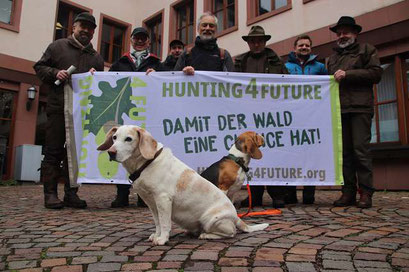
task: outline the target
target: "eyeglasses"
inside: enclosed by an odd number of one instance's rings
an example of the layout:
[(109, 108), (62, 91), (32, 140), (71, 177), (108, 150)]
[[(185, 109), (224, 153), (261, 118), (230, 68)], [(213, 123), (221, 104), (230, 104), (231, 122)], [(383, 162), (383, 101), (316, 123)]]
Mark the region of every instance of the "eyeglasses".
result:
[(132, 40), (136, 41), (141, 40), (139, 41), (145, 42), (148, 38), (147, 36), (143, 35), (136, 35), (138, 36), (134, 36), (133, 35)]
[(212, 27), (210, 28), (216, 27), (216, 25), (212, 23), (201, 23), (201, 27)]

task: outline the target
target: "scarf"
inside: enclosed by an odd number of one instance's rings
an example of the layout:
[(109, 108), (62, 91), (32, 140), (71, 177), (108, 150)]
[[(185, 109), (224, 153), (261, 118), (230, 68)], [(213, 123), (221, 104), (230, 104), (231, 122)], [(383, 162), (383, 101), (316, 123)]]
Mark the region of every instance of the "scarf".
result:
[(146, 49), (142, 51), (133, 51), (131, 54), (131, 56), (134, 62), (136, 67), (139, 67), (143, 60), (147, 58), (149, 55), (149, 49)]
[(218, 46), (216, 42), (217, 40), (216, 38), (203, 40), (203, 39), (200, 38), (200, 36), (198, 36), (195, 41), (195, 46), (197, 46), (206, 50), (208, 50), (210, 51), (216, 48), (218, 48)]

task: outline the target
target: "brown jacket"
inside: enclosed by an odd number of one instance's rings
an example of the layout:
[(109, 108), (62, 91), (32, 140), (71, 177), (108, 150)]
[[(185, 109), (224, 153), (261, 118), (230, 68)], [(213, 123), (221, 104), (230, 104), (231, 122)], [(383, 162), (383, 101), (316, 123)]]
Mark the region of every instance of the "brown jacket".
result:
[[(272, 49), (266, 48), (265, 49), (265, 56), (264, 69), (264, 73), (275, 74), (288, 74), (288, 71), (283, 61), (277, 55)], [(248, 72), (247, 65), (247, 61), (251, 53), (250, 51), (247, 52), (240, 55), (235, 58), (234, 67), (234, 71), (237, 72)]]
[(373, 105), (374, 101), (373, 96), (373, 85), (379, 83), (383, 71), (380, 66), (380, 62), (377, 55), (377, 51), (374, 46), (367, 44), (354, 43), (346, 48), (335, 48), (335, 53), (329, 57), (327, 64), (329, 74), (332, 75), (339, 69), (346, 71), (346, 77), (339, 83), (340, 93), (341, 113), (358, 112), (362, 112), (373, 113)]
[(95, 68), (98, 71), (104, 71), (104, 60), (93, 48), (91, 44), (83, 49), (77, 44), (71, 36), (67, 38), (56, 40), (48, 46), (41, 59), (34, 65), (34, 69), (37, 75), (48, 88), (47, 109), (47, 113), (63, 113), (64, 105), (63, 84), (57, 86), (53, 83), (56, 81), (56, 76), (59, 70), (68, 69), (72, 64), (78, 69), (73, 73), (81, 73), (88, 72), (91, 68)]

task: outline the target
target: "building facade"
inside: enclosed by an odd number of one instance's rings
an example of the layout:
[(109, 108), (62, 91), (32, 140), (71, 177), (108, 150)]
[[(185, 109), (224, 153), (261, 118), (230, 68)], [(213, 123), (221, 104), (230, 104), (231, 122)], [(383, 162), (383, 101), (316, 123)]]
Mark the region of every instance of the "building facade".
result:
[[(166, 58), (169, 40), (177, 38), (191, 45), (196, 37), (197, 20), (203, 12), (210, 11), (218, 17), (218, 45), (227, 49), (234, 56), (240, 54), (248, 50), (247, 44), (240, 38), (255, 24), (261, 25), (272, 37), (267, 45), (284, 58), (292, 51), (295, 38), (301, 34), (307, 34), (313, 39), (313, 51), (323, 63), (331, 53), (336, 37), (329, 29), (343, 15), (353, 16), (363, 29), (358, 38), (360, 42), (368, 42), (377, 47), (384, 71), (382, 81), (374, 87), (375, 112), (371, 145), (374, 158), (375, 188), (392, 190), (409, 189), (409, 92), (408, 88), (409, 68), (409, 0), (345, 0), (341, 1), (327, 0), (138, 0), (97, 0), (8, 0), (0, 2), (0, 114), (0, 169), (3, 179), (13, 178), (16, 147), (26, 144), (41, 145), (44, 141), (45, 108), (47, 90), (43, 88), (34, 73), (32, 66), (41, 56), (48, 44), (53, 41), (71, 34), (72, 22), (76, 14), (83, 11), (89, 11), (95, 16), (98, 24), (92, 43), (105, 60), (106, 70), (118, 58), (130, 49), (129, 37), (133, 27), (146, 26), (151, 34), (151, 51), (159, 56), (162, 60)], [(27, 90), (33, 86), (37, 92), (33, 101), (27, 97)]]

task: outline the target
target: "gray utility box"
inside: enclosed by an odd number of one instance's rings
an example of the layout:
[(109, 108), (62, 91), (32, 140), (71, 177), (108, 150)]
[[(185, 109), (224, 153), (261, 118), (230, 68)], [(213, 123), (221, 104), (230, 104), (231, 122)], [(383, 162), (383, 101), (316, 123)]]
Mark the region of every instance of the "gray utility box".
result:
[(42, 146), (36, 145), (21, 145), (16, 147), (15, 166), (15, 171), (14, 176), (15, 180), (22, 181), (31, 181), (40, 182), (40, 173), (39, 169), (41, 165), (42, 157)]

